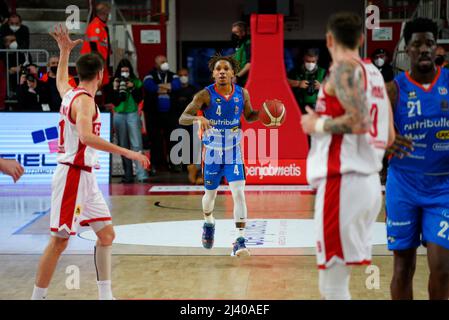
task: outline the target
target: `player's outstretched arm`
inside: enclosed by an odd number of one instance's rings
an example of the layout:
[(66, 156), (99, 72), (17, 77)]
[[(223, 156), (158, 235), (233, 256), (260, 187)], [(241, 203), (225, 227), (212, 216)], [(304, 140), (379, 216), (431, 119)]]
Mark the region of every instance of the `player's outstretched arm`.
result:
[(4, 159), (0, 158), (0, 172), (2, 172), (7, 175), (11, 176), (13, 178), (14, 182), (18, 181), (23, 174), (24, 173), (24, 169), (16, 160)]
[(72, 88), (69, 84), (69, 80), (68, 65), (70, 53), (74, 47), (83, 42), (83, 40), (79, 39), (74, 41), (70, 39), (68, 31), (66, 27), (61, 24), (55, 26), (53, 31), (49, 34), (57, 41), (60, 52), (59, 63), (56, 78), (57, 88), (60, 95), (62, 97)]
[(187, 126), (192, 124), (197, 121), (200, 123), (201, 130), (205, 131), (211, 128), (210, 122), (206, 118), (197, 115), (198, 112), (204, 104), (209, 106), (210, 100), (210, 96), (207, 90), (203, 89), (197, 93), (194, 97), (192, 101), (186, 108), (182, 114), (179, 119), (179, 124)]
[(76, 120), (76, 125), (79, 135), (79, 137), (82, 143), (97, 150), (113, 153), (123, 156), (131, 160), (136, 160), (146, 169), (148, 168), (150, 163), (147, 157), (140, 153), (120, 147), (107, 141), (106, 141), (93, 133), (93, 127), (92, 120), (95, 115), (96, 109), (95, 103), (93, 99), (85, 95), (82, 95), (75, 99), (72, 105), (75, 113), (74, 117)]
[(252, 109), (252, 104), (251, 106), (250, 98), (248, 90), (243, 88), (244, 98), (244, 116), (246, 121), (250, 123), (253, 122), (257, 121), (259, 118), (259, 111), (255, 110)]

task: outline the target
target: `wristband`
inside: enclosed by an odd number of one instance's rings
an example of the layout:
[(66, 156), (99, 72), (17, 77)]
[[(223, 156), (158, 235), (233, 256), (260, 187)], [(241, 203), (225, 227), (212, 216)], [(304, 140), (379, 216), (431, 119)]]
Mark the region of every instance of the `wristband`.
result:
[(324, 130), (325, 119), (321, 118), (318, 118), (315, 124), (315, 126), (314, 128), (316, 133), (322, 133), (326, 132)]

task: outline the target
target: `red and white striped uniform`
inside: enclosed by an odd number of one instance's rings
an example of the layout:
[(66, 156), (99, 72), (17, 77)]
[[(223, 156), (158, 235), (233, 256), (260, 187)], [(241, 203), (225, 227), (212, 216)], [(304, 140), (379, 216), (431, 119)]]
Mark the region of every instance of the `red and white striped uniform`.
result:
[[(91, 168), (97, 166), (98, 158), (96, 150), (83, 144), (80, 140), (75, 120), (71, 118), (71, 109), (74, 100), (81, 95), (92, 97), (85, 89), (76, 88), (67, 92), (63, 98), (60, 111), (61, 117), (59, 124), (59, 153), (57, 158), (58, 164), (52, 179), (52, 196), (50, 226), (53, 235), (64, 237), (75, 234), (79, 225), (86, 226), (94, 222), (100, 222), (109, 223), (111, 216), (102, 194), (98, 187), (95, 175)], [(99, 136), (101, 124), (99, 110), (96, 105), (96, 114), (92, 120), (94, 133)]]
[[(82, 167), (95, 167), (98, 163), (98, 158), (96, 150), (83, 144), (80, 140), (76, 126), (75, 119), (71, 119), (71, 107), (74, 100), (81, 95), (91, 95), (84, 89), (78, 87), (67, 92), (63, 98), (60, 110), (59, 135), (59, 152), (56, 160), (60, 163), (68, 163)], [(93, 119), (93, 132), (99, 136), (101, 126), (100, 113), (97, 106), (96, 114)]]
[[(326, 268), (336, 261), (348, 264), (369, 264), (371, 259), (371, 233), (381, 205), (381, 190), (379, 172), (382, 168), (382, 161), (388, 141), (389, 119), (389, 110), (390, 106), (384, 80), (378, 69), (371, 63), (367, 61), (359, 61), (365, 76), (366, 100), (373, 125), (367, 134), (333, 134), (325, 133), (312, 135), (311, 149), (307, 161), (307, 177), (309, 184), (317, 189), (317, 193), (315, 205), (315, 218), (317, 230), (317, 261), (320, 268)], [(316, 111), (322, 118), (336, 118), (344, 114), (345, 110), (337, 98), (326, 93), (323, 85), (319, 93)]]

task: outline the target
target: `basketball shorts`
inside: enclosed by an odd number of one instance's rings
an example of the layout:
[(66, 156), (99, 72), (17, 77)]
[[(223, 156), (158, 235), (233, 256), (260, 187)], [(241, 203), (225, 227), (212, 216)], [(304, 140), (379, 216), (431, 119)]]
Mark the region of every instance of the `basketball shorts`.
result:
[(203, 153), (203, 165), (204, 185), (207, 190), (214, 190), (218, 188), (223, 177), (225, 177), (228, 183), (232, 182), (245, 180), (245, 171), (240, 146), (236, 146), (230, 150), (224, 151), (204, 148)]
[(315, 223), (317, 238), (316, 251), (318, 268), (325, 269), (336, 263), (340, 263), (348, 265), (362, 265), (371, 263), (372, 247), (372, 236), (374, 225), (381, 208), (382, 198), (380, 180), (378, 173), (370, 175), (348, 174), (319, 180), (315, 203)]
[(388, 170), (386, 190), (386, 218), (388, 246), (389, 250), (403, 250), (416, 248), (429, 242), (439, 245), (449, 250), (449, 175), (437, 176), (431, 176), (418, 173), (407, 172), (390, 167)]
[(64, 237), (71, 235), (75, 235), (79, 226), (87, 226), (95, 222), (101, 222), (106, 225), (111, 223), (111, 214), (101, 192), (98, 187), (95, 174), (79, 168), (62, 164), (58, 164), (53, 176), (52, 183), (51, 211), (50, 224), (51, 232), (53, 236)]

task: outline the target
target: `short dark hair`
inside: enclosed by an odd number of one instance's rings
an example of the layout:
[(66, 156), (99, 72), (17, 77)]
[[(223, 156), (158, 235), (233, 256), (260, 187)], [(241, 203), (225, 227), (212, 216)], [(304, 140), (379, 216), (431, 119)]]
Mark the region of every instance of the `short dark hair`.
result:
[(89, 53), (80, 56), (76, 62), (76, 69), (80, 80), (82, 81), (86, 80), (87, 81), (92, 80), (96, 77), (97, 73), (103, 69), (103, 61), (101, 57), (96, 53)]
[(11, 14), (9, 18), (12, 18), (17, 17), (21, 23), (22, 21), (22, 17), (18, 14), (16, 13), (12, 13), (14, 14)]
[(436, 39), (437, 39), (438, 33), (438, 25), (433, 20), (426, 18), (419, 17), (414, 19), (407, 22), (404, 28), (404, 37), (406, 44), (407, 45), (408, 45), (414, 33), (424, 33), (429, 32), (433, 34), (435, 38)]
[(238, 27), (245, 32), (247, 32), (248, 26), (246, 25), (248, 24), (243, 21), (237, 21), (232, 24), (232, 28), (237, 27)]
[(304, 54), (304, 56), (313, 57), (319, 57), (319, 49), (317, 48), (310, 48), (306, 49), (306, 50)]
[(363, 21), (361, 17), (357, 14), (352, 12), (338, 12), (340, 13), (333, 14), (330, 18), (327, 25), (327, 30), (331, 32), (335, 38), (337, 42), (341, 44), (350, 49), (355, 49), (358, 45), (359, 39), (363, 32)]
[(209, 60), (208, 65), (210, 71), (213, 72), (214, 69), (217, 62), (220, 61), (226, 61), (230, 64), (232, 69), (233, 69), (234, 73), (237, 73), (239, 70), (239, 62), (232, 56), (223, 56), (219, 54), (216, 54)]

